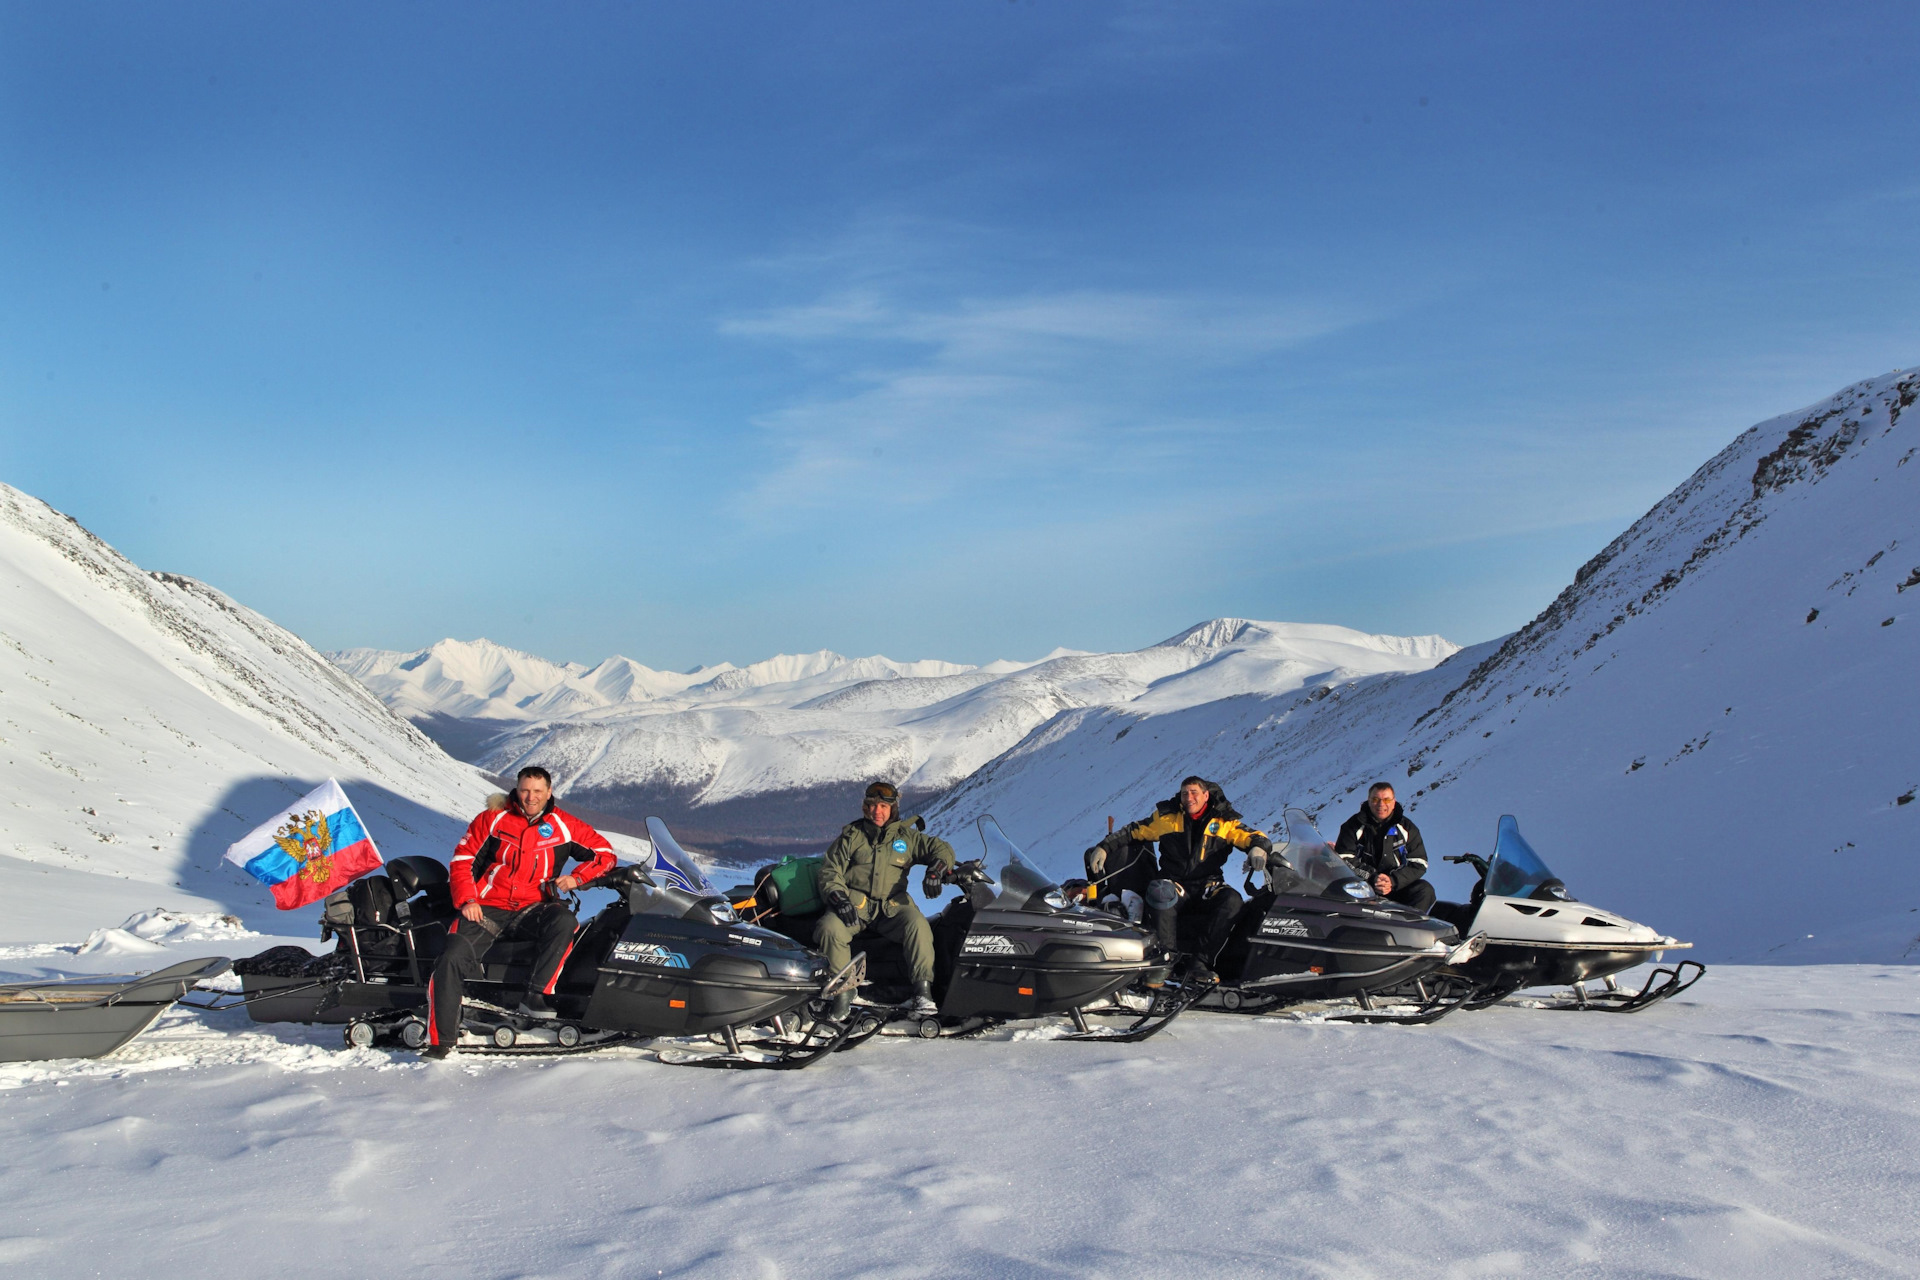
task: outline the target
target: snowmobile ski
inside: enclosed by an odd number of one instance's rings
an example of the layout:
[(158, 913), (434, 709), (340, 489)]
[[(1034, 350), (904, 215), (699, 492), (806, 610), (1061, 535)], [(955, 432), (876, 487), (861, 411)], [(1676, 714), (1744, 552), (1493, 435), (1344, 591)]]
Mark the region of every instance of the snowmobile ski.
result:
[[(1137, 1043), (1150, 1038), (1166, 1028), (1185, 1010), (1198, 1004), (1218, 984), (1204, 984), (1170, 994), (1163, 992), (1155, 998), (1145, 1012), (1127, 1009), (1118, 1005), (1108, 1008), (1079, 1009), (1074, 1011), (1076, 1030), (1062, 1039), (1087, 1042)], [(1134, 1020), (1124, 1027), (1110, 1028), (1092, 1025), (1087, 1020), (1088, 1014), (1095, 1017), (1132, 1016)]]

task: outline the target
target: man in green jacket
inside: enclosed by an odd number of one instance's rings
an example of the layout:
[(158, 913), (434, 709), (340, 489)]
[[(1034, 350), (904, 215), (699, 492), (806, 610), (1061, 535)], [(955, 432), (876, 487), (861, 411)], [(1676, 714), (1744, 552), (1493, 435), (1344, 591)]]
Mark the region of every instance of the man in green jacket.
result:
[[(928, 864), (922, 892), (935, 897), (946, 874), (956, 866), (955, 853), (948, 843), (899, 818), (899, 791), (887, 782), (873, 782), (865, 791), (862, 818), (846, 826), (825, 854), (819, 874), (819, 890), (828, 908), (817, 925), (816, 944), (836, 973), (851, 962), (851, 944), (856, 937), (869, 931), (896, 942), (903, 950), (915, 992), (911, 1012), (916, 1017), (934, 1016), (938, 1011), (930, 992), (935, 967), (931, 926), (909, 897), (908, 874), (913, 864)], [(833, 1016), (844, 1019), (850, 1011), (851, 995), (843, 994), (835, 1000)]]

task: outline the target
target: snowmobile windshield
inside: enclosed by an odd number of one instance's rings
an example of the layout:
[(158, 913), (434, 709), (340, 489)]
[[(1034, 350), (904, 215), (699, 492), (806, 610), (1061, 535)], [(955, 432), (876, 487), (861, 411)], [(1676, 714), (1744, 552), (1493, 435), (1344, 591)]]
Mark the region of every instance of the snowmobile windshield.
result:
[(1276, 893), (1297, 896), (1371, 896), (1364, 883), (1319, 831), (1308, 814), (1298, 808), (1289, 808), (1284, 813), (1285, 841), (1270, 862), (1273, 889)]
[(655, 816), (646, 820), (652, 846), (650, 853), (640, 861), (655, 882), (654, 886), (638, 886), (630, 896), (630, 909), (636, 914), (668, 916), (677, 919), (705, 919), (715, 923), (727, 923), (738, 919), (730, 903), (711, 882), (696, 860), (683, 850), (664, 823)]
[(1485, 892), (1489, 895), (1520, 898), (1536, 896), (1544, 889), (1557, 899), (1565, 896), (1561, 883), (1536, 852), (1520, 834), (1516, 819), (1510, 814), (1500, 818), (1494, 852), (1487, 872)]
[(1053, 912), (1067, 906), (1062, 890), (1014, 845), (991, 816), (985, 816), (977, 824), (986, 850), (985, 865), (994, 870), (999, 891), (991, 906), (1001, 910)]

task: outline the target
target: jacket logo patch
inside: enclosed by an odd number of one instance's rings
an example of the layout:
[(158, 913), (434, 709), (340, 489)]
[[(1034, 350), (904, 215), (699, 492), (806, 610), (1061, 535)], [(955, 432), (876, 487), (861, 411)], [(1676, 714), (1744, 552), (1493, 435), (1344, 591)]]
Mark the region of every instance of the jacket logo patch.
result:
[(968, 935), (963, 944), (963, 952), (977, 954), (1018, 955), (1018, 950), (1012, 939), (1004, 935), (991, 934)]
[(892, 842), (891, 847), (895, 853), (906, 853), (909, 847), (904, 839), (897, 839)]
[(549, 823), (543, 823), (538, 828), (539, 834), (543, 837), (551, 837), (553, 834), (553, 826)]
[(613, 955), (615, 959), (654, 965), (661, 967), (684, 969), (691, 968), (688, 960), (683, 954), (673, 951), (662, 944), (631, 942), (619, 942), (614, 946)]

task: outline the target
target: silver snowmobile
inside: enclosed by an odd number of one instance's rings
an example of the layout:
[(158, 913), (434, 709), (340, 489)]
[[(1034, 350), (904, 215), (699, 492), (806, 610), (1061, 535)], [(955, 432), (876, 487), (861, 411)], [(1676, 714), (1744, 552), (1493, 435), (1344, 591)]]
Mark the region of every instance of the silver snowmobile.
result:
[[(1571, 986), (1573, 999), (1545, 1007), (1618, 1012), (1634, 1012), (1684, 991), (1704, 973), (1704, 965), (1688, 959), (1665, 968), (1665, 953), (1692, 947), (1636, 922), (1576, 900), (1522, 836), (1514, 816), (1501, 816), (1491, 859), (1469, 853), (1447, 857), (1446, 861), (1474, 866), (1480, 877), (1467, 904), (1436, 903), (1435, 914), (1452, 920), (1466, 932), (1485, 935), (1485, 949), (1478, 957), (1443, 971), (1470, 980), (1476, 988), (1467, 1008), (1484, 1008), (1530, 986)], [(1637, 993), (1621, 989), (1614, 975), (1650, 961), (1657, 966)], [(1591, 993), (1585, 984), (1598, 979), (1604, 990)]]

